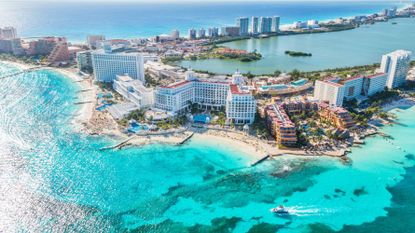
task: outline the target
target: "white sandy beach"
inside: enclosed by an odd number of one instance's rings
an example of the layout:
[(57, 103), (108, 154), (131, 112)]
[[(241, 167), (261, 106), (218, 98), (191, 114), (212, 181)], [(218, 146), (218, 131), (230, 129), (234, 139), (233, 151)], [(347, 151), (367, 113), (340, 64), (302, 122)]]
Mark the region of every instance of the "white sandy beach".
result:
[(66, 77), (70, 78), (73, 82), (78, 84), (80, 87), (80, 91), (78, 94), (78, 103), (79, 101), (81, 106), (75, 115), (74, 114), (73, 122), (76, 129), (81, 130), (83, 129), (83, 125), (88, 123), (92, 117), (93, 113), (96, 103), (96, 98), (97, 88), (90, 79), (85, 79), (79, 75), (77, 73), (75, 70), (58, 68), (51, 68), (56, 72), (60, 73)]

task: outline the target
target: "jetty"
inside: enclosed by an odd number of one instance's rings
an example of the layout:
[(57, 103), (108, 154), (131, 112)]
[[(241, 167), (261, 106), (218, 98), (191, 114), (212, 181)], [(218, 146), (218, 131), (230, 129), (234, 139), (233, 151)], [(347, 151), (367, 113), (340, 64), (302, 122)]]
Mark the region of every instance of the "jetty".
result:
[(250, 167), (254, 167), (263, 162), (269, 158), (270, 158), (270, 155), (268, 154), (262, 157), (258, 160), (250, 165)]
[(194, 132), (192, 132), (192, 133), (180, 142), (175, 145), (182, 145), (194, 136)]
[(100, 148), (100, 151), (115, 149), (121, 149), (123, 147), (130, 141), (136, 137), (136, 135), (132, 136), (125, 140), (117, 144), (112, 146), (104, 147)]
[(83, 101), (74, 103), (76, 105), (80, 105), (94, 102), (92, 101)]

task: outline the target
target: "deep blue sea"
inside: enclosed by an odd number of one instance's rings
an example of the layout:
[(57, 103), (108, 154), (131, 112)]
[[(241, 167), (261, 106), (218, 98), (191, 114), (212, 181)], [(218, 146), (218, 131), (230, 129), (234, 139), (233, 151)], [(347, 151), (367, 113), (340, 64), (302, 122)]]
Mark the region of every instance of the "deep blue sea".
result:
[(318, 20), (331, 19), (379, 12), (383, 9), (395, 6), (400, 7), (404, 5), (398, 1), (390, 2), (379, 1), (309, 2), (292, 2), (288, 1), (268, 2), (255, 1), (249, 2), (205, 2), (195, 1), (195, 3), (152, 3), (148, 2), (132, 3), (119, 2), (109, 3), (81, 1), (74, 3), (63, 1), (52, 1), (44, 2), (26, 1), (16, 2), (0, 1), (0, 26), (10, 25), (16, 27), (20, 35), (24, 37), (52, 35), (65, 36), (72, 41), (85, 41), (86, 35), (91, 34), (103, 34), (110, 38), (128, 38), (147, 37), (170, 32), (174, 29), (178, 29), (185, 34), (189, 28), (197, 28), (214, 26), (218, 27), (235, 24), (236, 17), (266, 16), (281, 15), (281, 24), (288, 24), (298, 20), (314, 19)]

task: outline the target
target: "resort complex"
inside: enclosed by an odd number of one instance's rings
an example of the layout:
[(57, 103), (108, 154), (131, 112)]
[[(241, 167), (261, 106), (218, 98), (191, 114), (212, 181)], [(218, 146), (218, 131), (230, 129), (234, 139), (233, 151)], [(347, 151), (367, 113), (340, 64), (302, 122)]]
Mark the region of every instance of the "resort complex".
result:
[[(264, 17), (240, 17), (236, 19), (236, 25), (195, 29), (190, 29), (186, 38), (180, 37), (180, 30), (173, 30), (170, 35), (164, 34), (144, 39), (108, 39), (103, 35), (88, 35), (84, 44), (72, 44), (63, 37), (45, 37), (29, 39), (20, 39), (13, 27), (0, 28), (0, 52), (9, 54), (16, 58), (27, 56), (37, 65), (55, 67), (70, 67), (76, 65), (77, 71), (83, 78), (91, 83), (91, 88), (81, 91), (97, 90), (93, 116), (96, 131), (100, 132), (109, 125), (127, 135), (136, 134), (166, 134), (198, 128), (213, 129), (226, 132), (241, 132), (278, 147), (290, 147), (319, 146), (336, 142), (346, 143), (349, 139), (357, 138), (373, 115), (362, 110), (372, 105), (372, 98), (382, 95), (396, 95), (394, 89), (405, 86), (411, 61), (411, 51), (398, 50), (382, 56), (380, 64), (376, 69), (344, 75), (340, 73), (321, 72), (314, 76), (309, 73), (297, 71), (287, 72), (276, 71), (272, 74), (258, 76), (237, 71), (232, 75), (215, 74), (194, 70), (190, 67), (179, 67), (176, 62), (181, 60), (216, 59), (236, 59), (242, 62), (251, 62), (263, 58), (258, 52), (216, 45), (222, 40), (245, 39), (251, 37), (258, 38), (295, 33), (327, 32), (333, 30), (344, 30), (364, 24), (372, 23), (398, 17), (408, 17), (415, 14), (413, 6), (402, 10), (388, 9), (378, 14), (333, 20), (329, 22), (320, 23), (316, 20), (298, 21), (291, 25), (280, 26), (280, 16)], [(294, 51), (284, 51), (289, 56), (312, 56), (312, 54)]]
[(172, 112), (175, 115), (186, 112), (192, 105), (196, 104), (198, 108), (203, 109), (203, 108), (217, 110), (225, 108), (228, 122), (238, 124), (252, 124), (254, 120), (256, 111), (256, 102), (249, 90), (246, 89), (247, 87), (242, 86), (244, 82), (244, 77), (237, 72), (232, 76), (232, 81), (220, 80), (205, 80), (197, 78), (194, 72), (190, 71), (186, 71), (186, 80), (166, 86), (157, 87), (155, 93), (155, 107), (159, 109)]

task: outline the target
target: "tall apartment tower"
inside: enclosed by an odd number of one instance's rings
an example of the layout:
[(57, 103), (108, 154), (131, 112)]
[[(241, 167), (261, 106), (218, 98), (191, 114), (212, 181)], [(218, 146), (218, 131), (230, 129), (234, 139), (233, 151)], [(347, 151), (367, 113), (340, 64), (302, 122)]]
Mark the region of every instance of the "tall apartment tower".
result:
[(271, 32), (272, 22), (272, 18), (270, 17), (260, 17), (259, 24), (259, 33), (269, 33)]
[(191, 39), (196, 39), (196, 30), (192, 28), (193, 29), (189, 29), (188, 38)]
[(239, 28), (239, 34), (242, 36), (248, 35), (249, 31), (249, 18), (246, 17), (242, 17), (237, 19), (237, 25)]
[(278, 33), (279, 31), (280, 21), (280, 17), (278, 16), (273, 16), (272, 19), (272, 29), (271, 27), (272, 32), (274, 32)]
[(250, 32), (253, 34), (257, 34), (258, 32), (258, 28), (259, 24), (258, 21), (259, 23), (258, 17), (252, 17), (251, 24)]
[(383, 73), (387, 74), (387, 81), (386, 86), (391, 89), (401, 86), (405, 83), (410, 64), (410, 58), (411, 52), (403, 50), (397, 50), (393, 52), (382, 56), (381, 66), (380, 71)]

